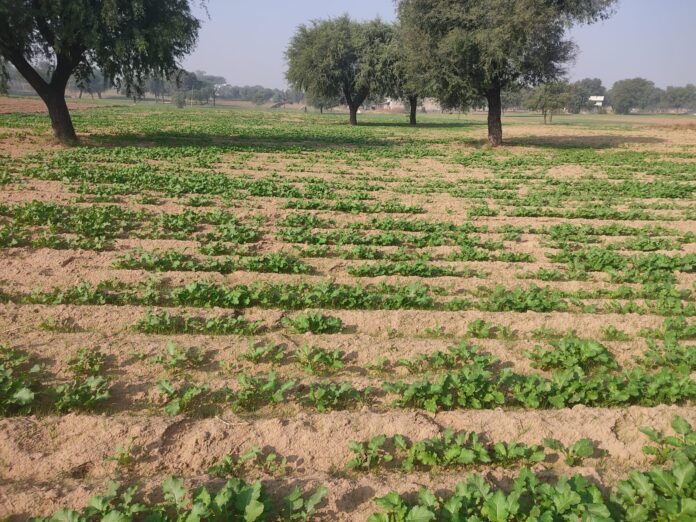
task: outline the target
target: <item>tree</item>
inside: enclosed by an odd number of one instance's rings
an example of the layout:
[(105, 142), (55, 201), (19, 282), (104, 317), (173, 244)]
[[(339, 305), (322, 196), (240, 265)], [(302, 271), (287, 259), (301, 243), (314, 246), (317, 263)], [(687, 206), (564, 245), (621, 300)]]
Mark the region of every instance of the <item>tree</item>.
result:
[(521, 109), (525, 107), (525, 101), (531, 90), (525, 87), (521, 88), (506, 89), (502, 91), (501, 98), (502, 110), (504, 111), (508, 110)]
[(216, 103), (216, 98), (218, 94), (220, 88), (228, 82), (224, 77), (220, 76), (206, 74), (204, 71), (196, 71), (197, 76), (200, 81), (208, 85), (205, 89), (209, 94), (213, 101), (213, 107)]
[(615, 0), (399, 0), (400, 23), (418, 28), (429, 40), (427, 45), (432, 49), (433, 68), (439, 97), (445, 106), (461, 106), (466, 104), (466, 99), (478, 96), (485, 97), (488, 105), (488, 136), (490, 144), (496, 147), (502, 143), (502, 90), (517, 86), (531, 86), (558, 79), (564, 71), (563, 66), (574, 54), (574, 44), (565, 37), (566, 31), (574, 23), (588, 23), (608, 16)]
[(656, 88), (654, 82), (641, 78), (635, 78), (618, 81), (614, 84), (609, 92), (609, 97), (615, 113), (622, 114), (629, 114), (633, 109), (641, 110), (645, 110), (652, 107), (657, 107), (660, 101), (661, 95), (660, 89)]
[(599, 78), (585, 78), (570, 85), (570, 95), (567, 108), (570, 113), (577, 114), (584, 110), (589, 112), (595, 108), (594, 102), (590, 102), (589, 99), (592, 96), (606, 96), (606, 89)]
[(101, 100), (101, 94), (109, 88), (109, 83), (100, 69), (94, 68), (90, 76), (86, 78), (80, 78), (72, 76), (69, 82), (70, 88), (79, 90), (79, 98), (82, 98), (83, 93), (85, 92), (93, 98), (95, 93)]
[[(46, 104), (55, 136), (64, 141), (73, 142), (77, 139), (65, 98), (65, 90), (70, 77), (74, 75), (79, 80), (86, 81), (97, 66), (107, 78), (128, 95), (134, 92), (142, 95), (142, 84), (149, 74), (165, 78), (176, 69), (176, 61), (194, 48), (200, 24), (192, 14), (189, 0), (0, 0), (0, 55), (17, 69)], [(54, 65), (49, 79), (43, 79), (33, 65), (42, 58)]]
[(169, 93), (169, 89), (166, 80), (155, 76), (147, 78), (145, 85), (145, 90), (153, 94), (155, 98), (156, 103), (160, 101), (164, 101), (164, 96)]
[(387, 49), (387, 62), (391, 68), (390, 72), (381, 77), (384, 86), (380, 89), (385, 95), (406, 101), (409, 109), (409, 122), (412, 126), (417, 124), (417, 111), (419, 99), (423, 98), (432, 92), (432, 78), (430, 52), (426, 38), (415, 24), (396, 24), (394, 35)]
[(306, 104), (319, 110), (322, 115), (325, 109), (331, 109), (340, 105), (341, 99), (337, 97), (314, 97), (306, 93), (305, 98)]
[(9, 90), (10, 76), (9, 67), (0, 54), (0, 94), (7, 94)]
[(304, 92), (312, 99), (333, 99), (342, 97), (349, 108), (351, 125), (357, 125), (357, 111), (372, 91), (379, 91), (383, 84), (381, 80), (384, 74), (388, 74), (386, 47), (392, 37), (392, 28), (379, 20), (361, 23), (352, 21), (348, 15), (337, 18), (312, 22), (308, 25), (299, 26), (286, 52), (288, 67), (286, 77), (291, 86)]
[(172, 100), (178, 108), (183, 108), (188, 104), (192, 105), (195, 102), (201, 105), (207, 104), (212, 98), (214, 104), (217, 94), (217, 85), (212, 82), (224, 83), (224, 78), (216, 76), (210, 76), (201, 71), (191, 72), (180, 69), (172, 79), (170, 91), (172, 91)]
[(566, 82), (554, 82), (540, 85), (531, 91), (525, 100), (525, 105), (529, 110), (540, 111), (542, 112), (544, 123), (552, 122), (554, 113), (558, 112), (566, 107), (571, 96), (571, 88)]
[(664, 92), (661, 105), (667, 109), (684, 110), (691, 110), (696, 109), (696, 85), (692, 84), (688, 84), (687, 86), (681, 87), (668, 86)]

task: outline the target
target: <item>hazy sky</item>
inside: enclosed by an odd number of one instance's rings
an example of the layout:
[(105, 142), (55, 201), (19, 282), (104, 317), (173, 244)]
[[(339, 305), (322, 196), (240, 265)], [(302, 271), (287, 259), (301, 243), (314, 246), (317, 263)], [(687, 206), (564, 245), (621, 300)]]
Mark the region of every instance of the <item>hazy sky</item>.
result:
[[(225, 76), (229, 83), (239, 85), (259, 85), (282, 88), (286, 86), (284, 52), (297, 26), (311, 19), (341, 15), (346, 12), (356, 19), (367, 19), (378, 16), (387, 21), (394, 19), (394, 0), (209, 0), (209, 18), (200, 13), (203, 24), (197, 49), (182, 63), (188, 70), (201, 70)], [(569, 67), (570, 78), (600, 77), (608, 88), (618, 79), (640, 76), (653, 80), (659, 87), (696, 83), (696, 0), (620, 0), (618, 11), (610, 20), (593, 25), (574, 28), (572, 35), (580, 50), (576, 62)]]

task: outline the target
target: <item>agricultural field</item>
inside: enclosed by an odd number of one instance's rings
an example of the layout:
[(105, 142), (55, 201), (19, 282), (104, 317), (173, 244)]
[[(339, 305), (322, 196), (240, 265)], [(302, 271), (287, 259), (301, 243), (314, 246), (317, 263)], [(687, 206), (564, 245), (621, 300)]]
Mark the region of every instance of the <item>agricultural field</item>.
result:
[(488, 149), (483, 115), (421, 115), (418, 129), (403, 125), (403, 115), (362, 114), (360, 127), (349, 127), (346, 116), (226, 109), (177, 109), (152, 105), (118, 106), (92, 102), (73, 112), (83, 145), (69, 149), (52, 143), (47, 116), (29, 111), (0, 114), (0, 519), (55, 515), (54, 520), (124, 520), (151, 515), (154, 520), (234, 520), (425, 521), (696, 520), (696, 139), (694, 117), (560, 116), (554, 125), (542, 126), (537, 115), (506, 116), (506, 146)]

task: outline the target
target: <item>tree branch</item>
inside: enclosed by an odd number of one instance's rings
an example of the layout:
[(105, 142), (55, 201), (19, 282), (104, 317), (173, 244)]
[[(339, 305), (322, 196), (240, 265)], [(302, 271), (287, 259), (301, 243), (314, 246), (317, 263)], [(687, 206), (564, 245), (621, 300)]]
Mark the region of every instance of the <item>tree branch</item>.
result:
[(19, 52), (15, 51), (7, 57), (17, 70), (27, 81), (31, 86), (43, 99), (47, 93), (49, 85), (41, 76)]
[[(50, 47), (55, 49), (55, 33), (51, 29), (45, 18), (37, 14), (34, 18), (36, 22), (39, 31), (42, 36), (46, 42)], [(32, 5), (34, 9), (37, 13), (41, 11), (41, 6), (39, 0), (33, 0)]]

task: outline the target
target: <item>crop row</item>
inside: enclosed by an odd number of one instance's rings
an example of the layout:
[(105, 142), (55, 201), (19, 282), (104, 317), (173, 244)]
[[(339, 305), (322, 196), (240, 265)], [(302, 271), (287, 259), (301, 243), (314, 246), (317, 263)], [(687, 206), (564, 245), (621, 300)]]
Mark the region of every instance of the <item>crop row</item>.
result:
[[(637, 288), (622, 286), (617, 289), (565, 292), (549, 287), (536, 286), (508, 288), (501, 285), (456, 291), (458, 295), (445, 302), (436, 298), (450, 293), (449, 289), (419, 283), (352, 285), (329, 282), (307, 283), (260, 283), (227, 286), (200, 280), (178, 287), (173, 287), (160, 280), (149, 278), (141, 282), (131, 284), (108, 279), (95, 285), (85, 282), (75, 286), (25, 294), (11, 294), (0, 292), (0, 301), (41, 304), (180, 306), (235, 309), (257, 307), (296, 310), (315, 308), (362, 310), (387, 310), (410, 309), (459, 311), (466, 310), (527, 312), (578, 311), (585, 313), (630, 313), (688, 317), (696, 315), (696, 307), (690, 290), (678, 290), (674, 286), (654, 284)], [(582, 300), (607, 300), (601, 303)]]
[[(647, 471), (633, 470), (611, 490), (605, 492), (581, 475), (543, 479), (528, 469), (522, 469), (509, 487), (505, 489), (491, 485), (480, 475), (470, 474), (447, 496), (422, 488), (414, 500), (393, 492), (373, 500), (380, 510), (369, 517), (369, 522), (393, 522), (478, 520), (490, 522), (503, 522), (513, 520), (596, 520), (642, 522), (653, 520), (688, 520), (696, 516), (696, 433), (682, 417), (675, 417), (672, 422), (673, 435), (666, 436), (650, 428), (641, 429), (654, 444), (643, 447), (644, 453), (655, 456), (655, 465)], [(92, 499), (82, 512), (64, 509), (40, 521), (117, 519), (127, 521), (146, 516), (153, 520), (218, 520), (243, 519), (249, 522), (307, 520), (314, 516), (329, 492), (324, 485), (304, 495), (298, 487), (279, 503), (266, 494), (260, 480), (250, 485), (235, 476), (217, 491), (199, 488), (192, 492), (187, 491), (184, 481), (170, 476), (162, 485), (163, 502), (145, 503), (136, 501), (137, 486), (120, 491), (116, 482), (111, 482), (105, 494)], [(483, 453), (479, 441), (449, 432), (437, 439), (436, 443), (454, 444), (455, 451), (445, 455), (441, 449), (417, 442), (408, 451), (417, 460), (422, 459), (429, 463), (440, 455), (447, 459), (466, 458), (467, 451)], [(581, 444), (574, 451), (586, 454), (586, 444)]]
[[(696, 399), (696, 382), (689, 376), (696, 366), (692, 348), (667, 339), (661, 346), (652, 341), (645, 356), (637, 359), (637, 366), (620, 370), (614, 358), (601, 343), (575, 338), (566, 338), (551, 342), (552, 349), (538, 347), (526, 352), (533, 366), (549, 373), (549, 377), (538, 374), (520, 374), (501, 367), (497, 358), (465, 343), (450, 347), (446, 352), (436, 352), (411, 359), (399, 359), (394, 365), (406, 368), (410, 374), (427, 376), (414, 380), (383, 382), (381, 393), (371, 388), (357, 389), (349, 382), (319, 381), (305, 385), (280, 378), (274, 370), (264, 374), (235, 370), (238, 385), (233, 389), (226, 385), (214, 392), (208, 385), (195, 385), (187, 378), (178, 386), (164, 379), (157, 383), (165, 412), (171, 415), (193, 411), (216, 411), (221, 404), (229, 404), (233, 410), (253, 412), (260, 408), (286, 403), (291, 399), (320, 411), (351, 408), (358, 403), (373, 402), (380, 395), (392, 396), (395, 407), (424, 409), (433, 412), (455, 409), (489, 409), (499, 407), (524, 407), (530, 409), (565, 408), (579, 404), (604, 407), (682, 403)], [(103, 376), (104, 353), (82, 349), (68, 363), (74, 380), (45, 391), (38, 383), (42, 368), (32, 362), (27, 354), (3, 346), (0, 354), (3, 373), (0, 382), (0, 413), (7, 414), (29, 411), (40, 397), (50, 398), (58, 411), (90, 410), (110, 397), (109, 380)], [(345, 365), (345, 354), (339, 350), (328, 350), (306, 345), (295, 351), (293, 360), (307, 373), (324, 375), (339, 372)], [(166, 353), (151, 360), (180, 379), (185, 371), (203, 363), (205, 355), (197, 351), (181, 350), (169, 343)], [(332, 333), (342, 326), (339, 320), (309, 314), (286, 320), (287, 327), (296, 332)], [(260, 362), (285, 363), (288, 357), (282, 345), (250, 345), (241, 358), (256, 365)], [(370, 369), (386, 372), (389, 361), (383, 360)], [(244, 328), (248, 325), (237, 322), (233, 327)]]

